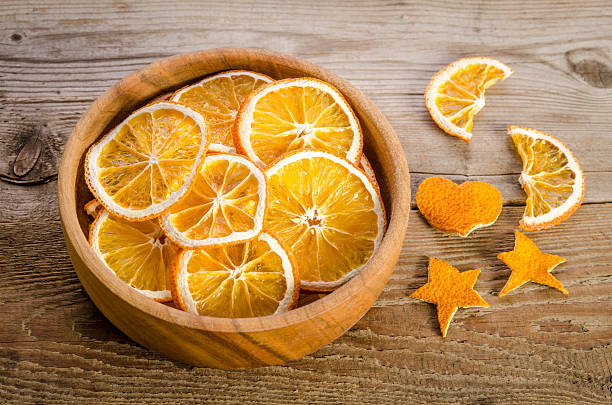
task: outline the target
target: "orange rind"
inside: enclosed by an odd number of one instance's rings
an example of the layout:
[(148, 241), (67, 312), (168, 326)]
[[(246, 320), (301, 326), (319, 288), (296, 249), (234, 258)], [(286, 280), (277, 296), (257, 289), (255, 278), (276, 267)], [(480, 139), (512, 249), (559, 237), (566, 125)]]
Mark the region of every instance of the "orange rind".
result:
[(84, 209), (87, 214), (94, 219), (96, 218), (98, 214), (103, 208), (99, 201), (95, 199), (92, 199), (84, 205)]
[(513, 250), (509, 252), (499, 253), (498, 258), (511, 268), (512, 272), (506, 284), (499, 294), (499, 298), (519, 287), (528, 281), (532, 281), (537, 283), (555, 288), (567, 295), (568, 291), (563, 286), (550, 272), (557, 266), (566, 261), (566, 259), (556, 255), (542, 253), (538, 247), (529, 238), (519, 231), (515, 231), (515, 245)]
[(418, 208), (429, 224), (443, 232), (467, 237), (473, 230), (492, 225), (501, 213), (503, 201), (501, 194), (496, 188), (489, 184), (479, 181), (469, 181), (458, 185), (450, 180), (440, 177), (429, 177), (420, 184), (416, 194), (416, 202)]
[(480, 273), (479, 269), (471, 270), (460, 272), (448, 263), (440, 259), (434, 258), (429, 258), (428, 282), (413, 293), (410, 296), (436, 305), (440, 329), (443, 337), (446, 337), (447, 331), (451, 321), (458, 308), (475, 307), (489, 307), (489, 305), (473, 288)]

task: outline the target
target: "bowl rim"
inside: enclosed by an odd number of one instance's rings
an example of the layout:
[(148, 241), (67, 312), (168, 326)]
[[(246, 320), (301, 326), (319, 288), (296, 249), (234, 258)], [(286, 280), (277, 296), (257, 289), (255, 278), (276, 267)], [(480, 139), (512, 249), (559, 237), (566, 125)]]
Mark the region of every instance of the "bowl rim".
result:
[[(59, 168), (58, 179), (58, 200), (61, 221), (67, 243), (71, 244), (74, 250), (94, 277), (114, 294), (132, 307), (161, 320), (184, 327), (207, 332), (262, 332), (295, 326), (317, 317), (350, 300), (365, 290), (372, 296), (372, 303), (382, 291), (374, 291), (368, 280), (386, 276), (385, 285), (394, 268), (386, 270), (385, 257), (397, 257), (405, 236), (410, 208), (410, 176), (403, 149), (397, 136), (387, 119), (369, 99), (345, 79), (312, 63), (296, 57), (265, 50), (249, 48), (215, 48), (176, 55), (156, 61), (126, 76), (98, 97), (81, 116), (65, 145)], [(176, 309), (154, 301), (135, 291), (108, 271), (87, 240), (78, 221), (76, 198), (77, 175), (83, 153), (103, 134), (98, 134), (92, 139), (86, 132), (87, 122), (102, 112), (113, 111), (115, 116), (122, 110), (112, 107), (116, 97), (135, 83), (145, 78), (156, 78), (160, 69), (167, 74), (174, 66), (186, 66), (195, 59), (200, 60), (216, 58), (228, 64), (226, 70), (244, 67), (228, 66), (237, 55), (246, 56), (250, 61), (266, 60), (289, 69), (307, 70), (312, 76), (331, 83), (348, 99), (357, 116), (361, 117), (357, 110), (366, 112), (381, 136), (386, 152), (393, 155), (386, 173), (390, 184), (391, 206), (386, 208), (390, 215), (386, 230), (378, 249), (358, 274), (336, 290), (311, 303), (284, 313), (254, 318), (218, 318), (198, 315)], [(150, 97), (142, 100), (143, 104), (149, 101)], [(354, 100), (359, 100), (359, 105), (355, 106)]]

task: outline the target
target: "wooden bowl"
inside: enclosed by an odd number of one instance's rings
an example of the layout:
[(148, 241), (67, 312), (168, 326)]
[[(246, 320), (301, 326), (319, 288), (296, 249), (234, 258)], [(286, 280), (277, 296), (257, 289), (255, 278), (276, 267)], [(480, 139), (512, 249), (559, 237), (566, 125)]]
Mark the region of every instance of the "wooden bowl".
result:
[[(254, 49), (213, 49), (174, 56), (154, 63), (126, 77), (99, 97), (82, 116), (66, 144), (59, 170), (58, 191), (60, 214), (67, 248), (80, 281), (95, 304), (112, 323), (135, 341), (172, 359), (195, 365), (222, 368), (240, 368), (279, 364), (299, 358), (316, 350), (338, 337), (358, 321), (372, 305), (389, 279), (398, 257), (407, 226), (410, 207), (410, 181), (408, 168), (400, 142), (383, 114), (359, 91), (345, 80), (315, 65), (291, 56)], [(151, 100), (207, 75), (229, 69), (248, 69), (266, 74), (276, 79), (310, 76), (329, 82), (339, 89), (350, 103), (360, 120), (365, 136), (365, 149), (378, 177), (388, 216), (388, 226), (380, 247), (360, 273), (342, 287), (318, 300), (283, 314), (257, 318), (229, 319), (197, 316), (153, 301), (134, 291), (104, 268), (104, 264), (89, 245), (86, 237), (90, 221), (83, 212), (83, 206), (91, 197), (83, 178), (83, 156), (91, 144), (135, 110)]]

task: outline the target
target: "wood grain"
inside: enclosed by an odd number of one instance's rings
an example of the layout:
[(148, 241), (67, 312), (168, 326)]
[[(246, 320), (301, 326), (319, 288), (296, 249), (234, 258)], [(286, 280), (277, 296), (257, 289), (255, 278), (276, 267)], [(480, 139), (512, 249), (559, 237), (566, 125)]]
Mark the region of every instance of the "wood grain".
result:
[[(174, 362), (134, 344), (106, 321), (87, 298), (63, 250), (59, 221), (49, 221), (48, 229), (41, 233), (36, 220), (8, 226), (7, 233), (24, 235), (20, 240), (28, 242), (23, 254), (2, 264), (0, 283), (3, 306), (3, 327), (0, 333), (0, 396), (11, 398), (28, 398), (40, 402), (65, 399), (84, 401), (95, 396), (109, 402), (135, 399), (168, 401), (181, 398), (196, 401), (213, 400), (218, 403), (248, 402), (256, 389), (259, 401), (271, 403), (327, 403), (331, 402), (398, 403), (408, 396), (418, 403), (427, 403), (430, 397), (441, 403), (509, 403), (513, 401), (569, 403), (604, 403), (610, 400), (610, 318), (602, 315), (612, 312), (612, 265), (604, 263), (609, 254), (607, 228), (600, 218), (612, 216), (612, 204), (583, 206), (572, 219), (552, 230), (529, 234), (544, 251), (568, 257), (568, 261), (557, 268), (555, 275), (571, 293), (568, 297), (552, 289), (529, 283), (500, 300), (496, 295), (508, 277), (510, 270), (494, 258), (499, 252), (512, 249), (512, 230), (521, 216), (521, 207), (506, 207), (495, 226), (476, 232), (467, 245), (461, 238), (444, 236), (427, 225), (418, 212), (413, 212), (400, 262), (375, 307), (348, 333), (312, 355), (285, 366), (230, 372), (192, 367)], [(491, 308), (461, 309), (455, 316), (446, 339), (440, 337), (433, 306), (407, 297), (426, 281), (426, 265), (429, 254), (441, 257), (463, 270), (478, 268), (483, 269), (475, 288), (491, 304)], [(566, 235), (578, 235), (579, 243), (572, 243)], [(11, 249), (2, 241), (2, 252)]]
[[(89, 104), (119, 79), (153, 61), (176, 53), (221, 46), (254, 46), (287, 53), (315, 62), (351, 81), (383, 111), (399, 135), (413, 176), (412, 190), (428, 175), (443, 174), (455, 180), (480, 179), (499, 187), (507, 204), (498, 222), (464, 241), (439, 235), (413, 211), (402, 254), (392, 278), (374, 308), (347, 334), (310, 356), (286, 366), (234, 372), (195, 368), (171, 362), (133, 343), (105, 320), (86, 296), (71, 267), (62, 240), (55, 195), (56, 183), (26, 187), (0, 182), (0, 403), (130, 402), (401, 403), (504, 404), (517, 403), (602, 404), (612, 402), (611, 301), (612, 159), (610, 72), (612, 68), (612, 11), (608, 1), (454, 1), (441, 3), (413, 1), (309, 2), (206, 2), (95, 2), (4, 2), (0, 10), (0, 174), (7, 174), (31, 130), (47, 124), (51, 140), (38, 161), (41, 177), (54, 172), (65, 139)], [(531, 126), (551, 133), (570, 145), (586, 172), (586, 205), (560, 227), (529, 234), (544, 250), (569, 259), (554, 272), (570, 291), (570, 297), (530, 283), (499, 301), (496, 296), (510, 272), (494, 255), (510, 248), (525, 197), (516, 182), (521, 164), (504, 132), (508, 123)], [(455, 58), (479, 54), (495, 57), (510, 65), (517, 73), (488, 91), (487, 106), (478, 116), (470, 146), (441, 133), (429, 118), (421, 96), (431, 75)], [(483, 271), (476, 288), (493, 305), (485, 312), (469, 308), (458, 312), (445, 340), (439, 338), (433, 306), (408, 299), (410, 293), (425, 282), (427, 255), (437, 255), (463, 270), (480, 267)]]

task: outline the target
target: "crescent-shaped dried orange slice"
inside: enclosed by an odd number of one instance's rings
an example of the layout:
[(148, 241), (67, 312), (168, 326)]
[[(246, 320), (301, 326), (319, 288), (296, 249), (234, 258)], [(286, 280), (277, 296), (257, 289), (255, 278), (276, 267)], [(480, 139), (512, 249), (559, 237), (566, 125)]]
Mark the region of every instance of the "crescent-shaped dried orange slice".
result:
[(503, 80), (513, 73), (513, 70), (498, 60), (485, 57), (470, 57), (457, 60), (450, 64), (433, 76), (425, 93), (426, 105), (433, 119), (442, 130), (467, 142), (471, 140), (471, 133), (474, 116), (485, 106), (485, 90), (500, 80)]
[(571, 151), (559, 140), (541, 131), (517, 126), (508, 126), (508, 133), (512, 138), (523, 163), (523, 169), (519, 180), (527, 196), (525, 210), (519, 228), (529, 231), (548, 229), (562, 222), (571, 216), (580, 206), (584, 198), (585, 186), (584, 174), (577, 160)]
[(244, 154), (261, 167), (265, 167), (287, 152), (299, 149), (313, 149), (332, 153), (344, 157), (352, 163), (358, 164), (362, 149), (362, 135), (359, 123), (353, 111), (340, 92), (329, 84), (320, 80), (311, 78), (297, 78), (277, 81), (260, 88), (249, 95), (239, 111), (234, 128), (234, 143), (238, 151)]
[(172, 100), (185, 104), (197, 111), (203, 116), (207, 124), (210, 136), (210, 151), (221, 152), (235, 152), (233, 141), (232, 130), (236, 116), (241, 104), (252, 91), (274, 80), (266, 75), (245, 70), (231, 70), (212, 75), (195, 84), (180, 89), (172, 96)]
[(244, 318), (277, 314), (295, 307), (299, 293), (299, 276), (291, 254), (284, 249), (276, 238), (266, 232), (262, 232), (256, 240), (231, 246), (215, 246), (183, 251), (176, 263), (172, 278), (172, 291), (173, 297), (179, 308), (199, 315), (230, 318)]
[(208, 140), (205, 122), (200, 114), (186, 106), (171, 102), (158, 102), (137, 110), (90, 148), (85, 159), (85, 179), (91, 191), (99, 202), (112, 214), (130, 220), (139, 221), (157, 216), (184, 197), (190, 186), (208, 146)]
[(180, 249), (165, 236), (158, 224), (157, 219), (136, 222), (130, 221), (111, 215), (103, 208), (90, 228), (89, 241), (94, 250), (101, 258), (107, 269), (135, 290), (146, 296), (161, 302), (171, 300), (170, 281), (172, 266), (178, 254)]
[(300, 274), (302, 288), (317, 291), (333, 290), (355, 275), (368, 261), (379, 245), (384, 231), (385, 221), (382, 203), (377, 189), (364, 173), (345, 159), (323, 152), (306, 150), (293, 152), (284, 156), (266, 170), (269, 187), (269, 207), (264, 226), (273, 231), (295, 256)]
[(185, 199), (171, 207), (160, 219), (160, 224), (170, 239), (184, 248), (195, 248), (214, 245), (239, 243), (256, 238), (262, 230), (267, 201), (266, 180), (265, 175), (261, 169), (243, 156), (232, 154), (212, 154), (207, 156), (196, 176), (193, 186)]

